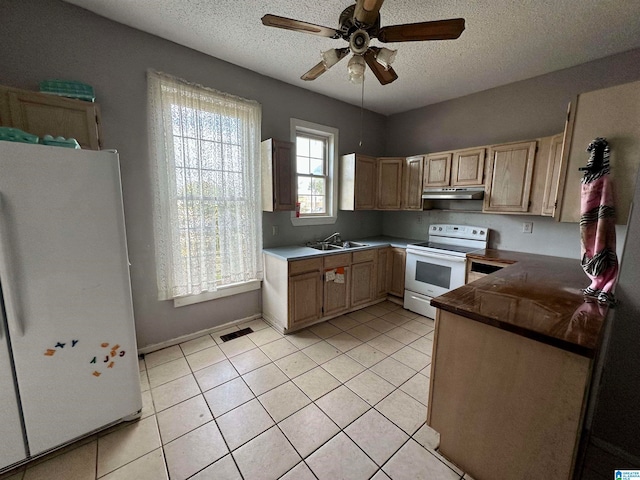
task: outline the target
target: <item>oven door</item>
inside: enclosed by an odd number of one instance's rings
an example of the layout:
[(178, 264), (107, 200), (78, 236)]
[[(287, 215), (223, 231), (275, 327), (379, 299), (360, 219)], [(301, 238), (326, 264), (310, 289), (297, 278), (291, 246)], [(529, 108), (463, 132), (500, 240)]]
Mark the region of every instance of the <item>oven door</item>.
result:
[(406, 264), (405, 289), (430, 297), (436, 297), (465, 284), (466, 262), (466, 257), (461, 257), (415, 250), (407, 248)]

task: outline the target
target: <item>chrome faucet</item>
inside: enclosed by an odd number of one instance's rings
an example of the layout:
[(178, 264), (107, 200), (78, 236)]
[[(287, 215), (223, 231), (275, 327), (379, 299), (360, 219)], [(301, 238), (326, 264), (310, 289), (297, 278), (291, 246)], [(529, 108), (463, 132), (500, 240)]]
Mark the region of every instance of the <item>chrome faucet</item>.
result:
[(340, 238), (340, 233), (338, 232), (336, 232), (334, 233), (322, 241), (323, 243), (333, 241), (336, 243), (341, 241)]

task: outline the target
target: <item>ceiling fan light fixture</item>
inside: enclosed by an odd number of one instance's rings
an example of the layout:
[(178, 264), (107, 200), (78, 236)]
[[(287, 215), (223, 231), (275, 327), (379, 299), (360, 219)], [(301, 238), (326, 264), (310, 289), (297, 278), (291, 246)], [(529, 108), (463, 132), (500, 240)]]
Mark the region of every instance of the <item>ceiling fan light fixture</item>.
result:
[(323, 63), (326, 69), (330, 68), (334, 65), (342, 58), (339, 54), (340, 50), (338, 49), (329, 49), (321, 54)]
[(348, 69), (349, 79), (351, 83), (358, 84), (362, 83), (364, 78), (365, 68), (366, 64), (364, 58), (360, 55), (353, 55), (348, 64)]
[(380, 48), (377, 53), (375, 58), (377, 62), (383, 66), (387, 70), (391, 69), (391, 65), (395, 60), (396, 55), (398, 50), (394, 50), (386, 48)]

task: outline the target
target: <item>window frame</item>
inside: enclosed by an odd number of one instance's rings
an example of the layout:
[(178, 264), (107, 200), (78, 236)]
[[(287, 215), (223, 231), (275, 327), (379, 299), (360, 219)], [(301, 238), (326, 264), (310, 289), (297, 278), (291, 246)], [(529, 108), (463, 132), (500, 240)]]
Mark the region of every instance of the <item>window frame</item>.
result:
[[(258, 173), (256, 177), (254, 172), (249, 178), (254, 178), (254, 182), (248, 182), (252, 184), (257, 181), (258, 195), (250, 201), (245, 198), (238, 199), (241, 203), (249, 205), (244, 208), (252, 208), (250, 205), (255, 204), (260, 205), (259, 146), (261, 123), (261, 108), (257, 102), (244, 99), (174, 77), (149, 70), (148, 74), (154, 76), (154, 87), (149, 86), (152, 80), (148, 79), (149, 91), (156, 90), (159, 96), (155, 96), (149, 107), (150, 120), (154, 126), (150, 131), (150, 142), (152, 146), (149, 152), (159, 152), (162, 147), (158, 141), (158, 134), (163, 135), (166, 143), (168, 137), (176, 138), (176, 134), (169, 131), (167, 125), (158, 119), (173, 116), (164, 109), (171, 109), (173, 104), (180, 108), (185, 105), (178, 102), (174, 103), (168, 100), (166, 104), (162, 101), (158, 103), (165, 80), (168, 82), (181, 83), (192, 90), (201, 90), (216, 97), (215, 101), (236, 101), (249, 103), (255, 103), (258, 107), (256, 123), (251, 122), (251, 126), (255, 131), (255, 136), (258, 140), (258, 144), (253, 146), (253, 142), (249, 142), (244, 148), (256, 148), (253, 157), (257, 159), (251, 168)], [(262, 281), (262, 262), (260, 253), (256, 270), (257, 276), (236, 283), (220, 284), (214, 289), (205, 290), (195, 293), (189, 293), (176, 295), (162, 294), (160, 286), (158, 287), (159, 295), (159, 300), (173, 300), (173, 307), (179, 307), (239, 294), (260, 289)], [(158, 180), (158, 174), (156, 170), (172, 166), (174, 175), (179, 176), (179, 170), (185, 171), (195, 167), (184, 164), (180, 165), (175, 160), (170, 163), (164, 163), (158, 156), (158, 160), (153, 160), (154, 178), (154, 188), (159, 189), (160, 194), (168, 196), (166, 201), (179, 203), (188, 199), (187, 193), (178, 193), (177, 188), (170, 183), (165, 186), (170, 190), (164, 193), (164, 187), (159, 187), (163, 182)], [(154, 223), (174, 222), (168, 217), (174, 217), (167, 209), (154, 204)], [(259, 207), (256, 211), (258, 224), (254, 226), (256, 233), (259, 237), (255, 244), (262, 245), (262, 217)], [(209, 108), (202, 102), (198, 107), (196, 111), (216, 115), (222, 115), (215, 107)], [(171, 140), (173, 147), (173, 155), (175, 155), (176, 144), (183, 141), (184, 135), (177, 135), (178, 140)], [(200, 136), (200, 130), (194, 140), (198, 142), (198, 151), (201, 147), (199, 143), (210, 141)], [(166, 231), (181, 227), (168, 224), (159, 229)], [(165, 147), (162, 158), (168, 158), (171, 154)], [(161, 236), (164, 242), (170, 238), (163, 232)], [(170, 279), (169, 271), (163, 270), (163, 275)], [(154, 224), (154, 235), (158, 236), (159, 230)], [(171, 180), (172, 174), (169, 174), (163, 181)], [(243, 177), (246, 173), (246, 165), (243, 164)], [(180, 239), (172, 238), (170, 244)], [(158, 216), (161, 211), (161, 216), (166, 218), (161, 220)], [(158, 241), (156, 237), (156, 251), (158, 248)], [(165, 251), (162, 255), (171, 255)], [(238, 117), (242, 121), (246, 121), (242, 117)], [(157, 275), (161, 274), (157, 268)], [(199, 183), (202, 185), (202, 178)]]
[[(322, 137), (327, 140), (327, 182), (326, 191), (327, 215), (322, 215), (296, 216), (296, 212), (291, 212), (291, 221), (293, 226), (302, 226), (336, 224), (338, 217), (338, 156), (339, 132), (337, 128), (327, 126), (295, 118), (291, 118), (290, 123), (291, 141), (295, 145), (297, 141), (297, 136), (299, 132)], [(298, 175), (296, 170), (296, 203), (297, 201), (297, 189)]]

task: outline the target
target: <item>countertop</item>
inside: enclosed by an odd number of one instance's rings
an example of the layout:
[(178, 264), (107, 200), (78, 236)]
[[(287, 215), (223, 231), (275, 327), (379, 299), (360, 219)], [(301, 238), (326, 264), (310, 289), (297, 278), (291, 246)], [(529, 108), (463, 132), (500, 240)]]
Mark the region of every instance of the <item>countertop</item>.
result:
[(435, 307), (539, 341), (593, 359), (598, 349), (608, 308), (595, 302), (586, 302), (581, 292), (590, 282), (582, 270), (579, 260), (515, 252), (486, 249), (466, 255), (468, 259), (489, 260), (508, 264), (501, 270), (435, 298), (430, 302)]
[(287, 261), (337, 254), (348, 253), (346, 252), (365, 250), (371, 248), (377, 248), (387, 246), (406, 248), (409, 243), (413, 243), (424, 242), (425, 240), (408, 239), (386, 236), (373, 237), (358, 239), (347, 238), (346, 240), (367, 244), (367, 246), (357, 247), (341, 250), (330, 250), (322, 251), (304, 246), (286, 246), (269, 248), (263, 249), (263, 253), (277, 257)]

